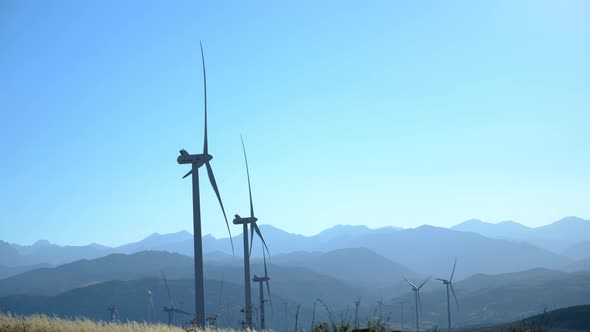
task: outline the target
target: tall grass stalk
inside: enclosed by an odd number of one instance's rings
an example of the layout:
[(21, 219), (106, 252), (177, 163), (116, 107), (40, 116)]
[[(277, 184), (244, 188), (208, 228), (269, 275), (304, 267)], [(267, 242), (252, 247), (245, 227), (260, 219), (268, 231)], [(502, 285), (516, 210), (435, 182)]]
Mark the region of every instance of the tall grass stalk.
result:
[[(18, 316), (0, 313), (0, 331), (5, 332), (141, 332), (186, 332), (182, 328), (158, 324), (131, 322), (121, 322), (115, 323), (96, 321), (83, 318), (66, 319), (42, 315)], [(204, 329), (202, 331), (217, 331), (234, 332), (234, 330)]]

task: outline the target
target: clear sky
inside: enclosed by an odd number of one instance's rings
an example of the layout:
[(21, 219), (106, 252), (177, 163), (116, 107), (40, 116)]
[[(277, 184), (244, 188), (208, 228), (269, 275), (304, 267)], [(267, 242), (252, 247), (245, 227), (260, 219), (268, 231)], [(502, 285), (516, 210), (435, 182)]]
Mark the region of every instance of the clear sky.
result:
[[(473, 217), (493, 222), (514, 220), (530, 226), (541, 226), (571, 214), (590, 219), (590, 1), (269, 1), (265, 2), (225, 1), (0, 1), (0, 240), (28, 244), (42, 238), (62, 244), (99, 243), (113, 245), (138, 240), (154, 232), (165, 233), (192, 229), (191, 179), (181, 179), (189, 167), (175, 163), (180, 147), (197, 154), (203, 147), (203, 102), (199, 39), (204, 43), (208, 74), (210, 148), (212, 163), (229, 216), (248, 213), (247, 186), (239, 136), (243, 133), (249, 155), (256, 211), (261, 223), (308, 235), (337, 224), (414, 227), (424, 224), (450, 226)], [(225, 237), (225, 224), (202, 168), (203, 232)]]

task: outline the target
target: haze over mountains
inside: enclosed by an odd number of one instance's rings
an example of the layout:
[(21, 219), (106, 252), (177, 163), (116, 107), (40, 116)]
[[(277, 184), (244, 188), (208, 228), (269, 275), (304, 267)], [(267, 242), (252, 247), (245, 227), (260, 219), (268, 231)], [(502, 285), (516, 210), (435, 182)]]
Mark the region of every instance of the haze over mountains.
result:
[[(260, 225), (272, 253), (278, 259), (282, 253), (294, 260), (298, 259), (292, 255), (297, 252), (302, 258), (304, 253), (333, 251), (338, 249), (359, 248), (369, 249), (394, 263), (402, 265), (416, 273), (429, 274), (447, 273), (449, 262), (457, 256), (462, 268), (456, 272), (459, 279), (478, 273), (499, 273), (520, 271), (537, 267), (554, 268), (573, 267), (578, 262), (590, 257), (590, 221), (574, 217), (567, 217), (547, 226), (530, 228), (514, 222), (492, 224), (474, 220), (467, 221), (449, 229), (423, 225), (413, 229), (403, 229), (392, 227), (373, 229), (363, 226), (336, 226), (313, 236), (305, 236), (288, 233), (269, 225)], [(193, 252), (193, 239), (189, 232), (182, 231), (171, 234), (153, 234), (140, 241), (112, 248), (94, 244), (86, 246), (58, 246), (45, 241), (39, 241), (29, 247), (0, 241), (0, 278), (42, 266), (54, 266), (82, 259), (98, 258), (114, 253), (129, 254), (145, 250), (166, 251), (191, 256)], [(232, 261), (229, 238), (217, 239), (209, 234), (203, 237), (203, 252), (222, 261)], [(235, 253), (238, 258), (242, 251), (242, 235), (234, 236)], [(254, 250), (253, 256), (260, 255), (259, 250)], [(254, 246), (261, 244), (255, 240)]]
[[(96, 319), (107, 319), (106, 307), (113, 303), (117, 304), (123, 319), (146, 320), (147, 289), (154, 294), (158, 320), (165, 321), (166, 316), (158, 311), (168, 301), (160, 275), (160, 270), (167, 274), (176, 303), (187, 311), (193, 310), (194, 285), (192, 279), (192, 258), (180, 254), (154, 251), (143, 251), (131, 255), (115, 254), (92, 260), (83, 260), (52, 268), (42, 268), (11, 277), (0, 281), (0, 310), (23, 314), (38, 312), (66, 316), (82, 315)], [(275, 304), (274, 312), (269, 319), (271, 326), (280, 327), (284, 325), (282, 304), (287, 304), (288, 317), (293, 317), (296, 304), (302, 304), (300, 316), (301, 324), (309, 324), (312, 302), (319, 297), (335, 311), (345, 313), (355, 300), (361, 298), (360, 317), (365, 320), (376, 315), (377, 301), (384, 300), (384, 315), (390, 315), (392, 324), (399, 324), (399, 301), (411, 302), (410, 288), (396, 275), (402, 271), (412, 273), (402, 266), (389, 262), (383, 257), (365, 249), (347, 249), (324, 253), (307, 253), (299, 258), (297, 254), (278, 256), (269, 267), (273, 300)], [(482, 324), (501, 323), (550, 309), (587, 303), (590, 293), (590, 271), (566, 272), (540, 268), (502, 274), (478, 274), (456, 282), (455, 286), (461, 305), (461, 311), (455, 314), (457, 323), (463, 326)], [(228, 326), (237, 327), (243, 298), (242, 266), (231, 261), (227, 264), (206, 260), (205, 270), (208, 313), (221, 312)], [(430, 281), (422, 290), (424, 326), (444, 325), (446, 300), (444, 289), (438, 282)], [(254, 261), (252, 268), (254, 274), (262, 274), (263, 267), (260, 261)], [(406, 323), (414, 315), (411, 305), (406, 310)], [(316, 319), (327, 319), (325, 311), (318, 311)], [(425, 278), (421, 275), (410, 274), (409, 279)], [(322, 262), (329, 262), (330, 267), (322, 266)], [(389, 277), (390, 283), (381, 282)], [(359, 266), (359, 274), (353, 272)]]
[(576, 256), (582, 254), (575, 250), (575, 246), (585, 242), (587, 250), (590, 246), (588, 239), (588, 234), (590, 234), (590, 221), (575, 217), (566, 217), (551, 224), (539, 227), (533, 228), (528, 227), (513, 221), (506, 221), (495, 224), (484, 222), (480, 220), (469, 220), (455, 226), (451, 227), (451, 229), (460, 231), (473, 232), (492, 238), (497, 238), (530, 243), (542, 248), (553, 251), (557, 253), (569, 253), (574, 258), (587, 258), (585, 257)]
[[(463, 309), (456, 315), (457, 323), (465, 326), (480, 323), (500, 323), (540, 312), (544, 309), (584, 304), (588, 302), (590, 285), (590, 221), (570, 216), (545, 227), (531, 228), (512, 222), (492, 224), (471, 220), (448, 229), (426, 225), (411, 229), (390, 227), (371, 229), (365, 226), (336, 226), (313, 236), (292, 234), (268, 225), (260, 225), (271, 252), (269, 266), (274, 303), (286, 303), (287, 319), (294, 313), (296, 303), (302, 304), (301, 320), (310, 319), (311, 302), (318, 297), (344, 314), (356, 299), (362, 298), (361, 315), (366, 318), (375, 316), (377, 300), (384, 299), (386, 311), (398, 312), (394, 303), (411, 300), (409, 290), (401, 275), (419, 281), (427, 276), (448, 277), (454, 257), (459, 260), (454, 283)], [(38, 312), (68, 316), (82, 315), (96, 319), (105, 319), (107, 306), (116, 302), (124, 319), (143, 320), (146, 316), (146, 291), (152, 289), (157, 307), (167, 303), (159, 271), (165, 271), (177, 296), (178, 303), (190, 311), (193, 305), (193, 234), (182, 231), (173, 234), (153, 234), (140, 241), (112, 248), (95, 244), (84, 246), (58, 246), (42, 240), (28, 246), (0, 242), (0, 310), (23, 314)], [(203, 237), (208, 312), (223, 312), (226, 326), (238, 327), (243, 299), (242, 234), (234, 237), (235, 257), (231, 253), (229, 238)], [(444, 325), (446, 300), (443, 287), (432, 280), (422, 290), (425, 326)], [(260, 242), (255, 239), (252, 262), (252, 274), (262, 274)], [(268, 318), (270, 326), (281, 327), (286, 317), (277, 313)], [(411, 310), (407, 311), (406, 322), (411, 320)], [(165, 315), (159, 315), (156, 319), (164, 321)], [(320, 319), (326, 313), (317, 312)]]

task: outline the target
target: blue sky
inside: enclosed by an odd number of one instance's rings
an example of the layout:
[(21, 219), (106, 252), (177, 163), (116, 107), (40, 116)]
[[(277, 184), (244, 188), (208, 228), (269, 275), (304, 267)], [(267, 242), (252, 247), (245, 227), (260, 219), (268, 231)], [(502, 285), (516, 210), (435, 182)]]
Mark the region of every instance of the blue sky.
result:
[[(202, 75), (200, 70), (199, 39), (204, 43), (208, 71), (210, 147), (212, 162), (228, 214), (248, 214), (247, 187), (239, 137), (243, 133), (249, 155), (255, 205), (260, 222), (309, 236), (335, 224), (413, 227), (426, 223), (446, 227), (474, 217), (489, 221), (515, 220), (530, 226), (540, 226), (571, 214), (590, 219), (590, 133), (590, 42), (590, 4), (585, 1), (405, 1), (246, 2), (76, 1), (6, 1), (0, 3), (0, 233), (3, 240), (26, 244), (42, 238), (63, 244), (101, 243), (112, 245), (138, 240), (154, 232), (165, 233), (192, 228), (191, 183), (180, 178), (189, 169), (175, 162), (180, 147), (197, 154), (202, 148)], [(225, 224), (202, 169), (203, 232), (225, 237)]]

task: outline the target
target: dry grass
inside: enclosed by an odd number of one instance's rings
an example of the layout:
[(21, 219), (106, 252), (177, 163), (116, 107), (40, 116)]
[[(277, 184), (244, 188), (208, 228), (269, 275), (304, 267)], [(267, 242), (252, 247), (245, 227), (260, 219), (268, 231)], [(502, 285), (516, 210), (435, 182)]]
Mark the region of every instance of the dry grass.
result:
[[(153, 324), (132, 322), (122, 323), (112, 323), (98, 322), (82, 318), (74, 319), (65, 319), (50, 317), (43, 315), (35, 315), (22, 317), (2, 314), (0, 312), (0, 332), (108, 332), (184, 332), (184, 329), (177, 327), (171, 327), (161, 324)], [(218, 330), (216, 331), (231, 332), (230, 330)]]

